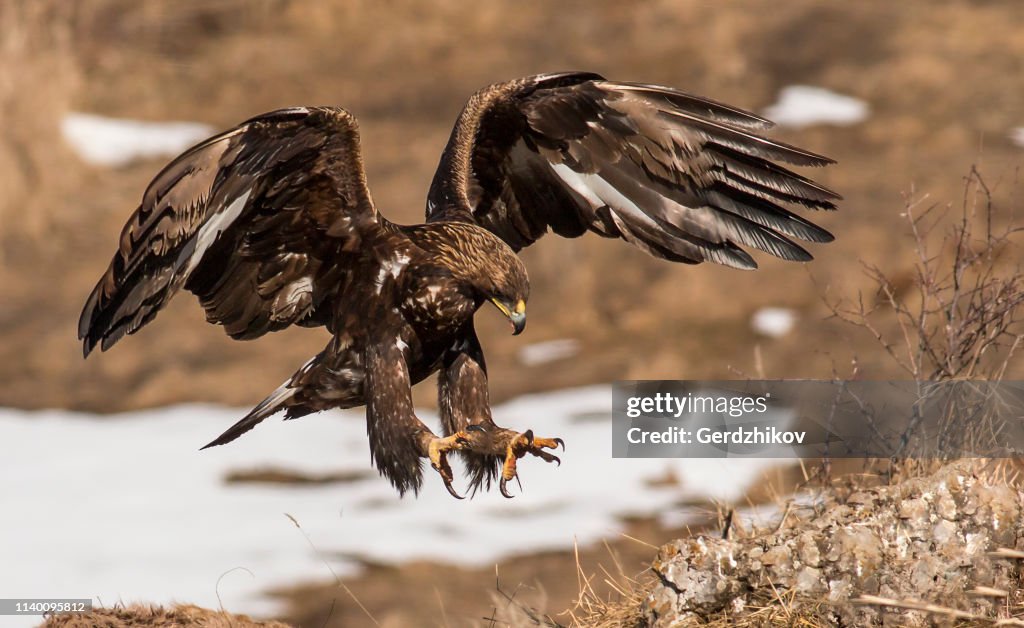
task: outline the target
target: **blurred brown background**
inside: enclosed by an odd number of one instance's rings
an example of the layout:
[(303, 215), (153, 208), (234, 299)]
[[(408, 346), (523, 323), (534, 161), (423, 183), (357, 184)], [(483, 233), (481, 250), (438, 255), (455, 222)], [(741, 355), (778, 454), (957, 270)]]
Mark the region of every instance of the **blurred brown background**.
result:
[[(428, 183), (454, 119), (468, 95), (484, 84), (539, 72), (573, 69), (597, 71), (610, 78), (670, 85), (756, 111), (772, 103), (786, 85), (805, 84), (828, 88), (869, 102), (872, 115), (860, 125), (776, 130), (773, 136), (834, 157), (840, 164), (811, 174), (846, 197), (839, 212), (814, 218), (837, 235), (836, 243), (811, 249), (817, 259), (806, 266), (758, 256), (762, 269), (753, 274), (710, 266), (686, 267), (657, 262), (621, 243), (591, 237), (570, 241), (549, 237), (524, 254), (534, 284), (529, 332), (513, 340), (493, 311), (478, 316), (497, 399), (521, 392), (626, 378), (715, 378), (756, 371), (755, 346), (769, 377), (827, 377), (856, 354), (866, 372), (877, 378), (895, 374), (864, 333), (827, 318), (821, 295), (852, 297), (870, 287), (860, 268), (863, 259), (897, 273), (913, 261), (900, 211), (911, 188), (939, 203), (960, 203), (965, 173), (978, 162), (1003, 205), (1011, 207), (1022, 150), (1007, 135), (1024, 121), (1024, 18), (1018, 0), (844, 3), (669, 0), (642, 1), (482, 2), (219, 0), (139, 3), (127, 0), (1, 0), (0, 10), (0, 405), (26, 407), (59, 406), (109, 411), (189, 400), (251, 406), (326, 342), (324, 331), (290, 330), (250, 343), (234, 342), (208, 324), (190, 294), (178, 298), (150, 327), (84, 363), (74, 333), (80, 306), (114, 250), (119, 230), (164, 158), (113, 168), (86, 165), (63, 143), (58, 124), (69, 110), (148, 120), (195, 120), (223, 129), (262, 111), (298, 104), (341, 104), (359, 117), (370, 185), (380, 210), (395, 221), (420, 222)], [(575, 358), (535, 367), (520, 365), (515, 353), (525, 343), (567, 337), (579, 339), (583, 351)], [(779, 339), (760, 338), (750, 327), (750, 315), (764, 305), (793, 308), (800, 318), (795, 331)], [(420, 386), (421, 403), (431, 404), (434, 392)]]

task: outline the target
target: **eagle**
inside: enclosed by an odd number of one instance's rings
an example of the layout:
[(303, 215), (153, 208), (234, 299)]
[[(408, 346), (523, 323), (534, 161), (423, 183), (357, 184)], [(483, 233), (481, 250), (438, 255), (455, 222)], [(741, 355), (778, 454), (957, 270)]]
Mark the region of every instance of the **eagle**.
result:
[[(589, 233), (623, 240), (658, 258), (692, 265), (706, 261), (744, 270), (758, 267), (744, 246), (786, 260), (807, 261), (813, 258), (796, 240), (821, 244), (834, 239), (829, 232), (784, 207), (834, 210), (838, 194), (778, 164), (820, 168), (834, 160), (763, 136), (771, 121), (729, 105), (657, 85), (611, 81), (591, 72), (541, 74), (492, 85), (473, 94), (459, 115), (430, 186), (423, 224), (402, 225), (389, 221), (375, 208), (365, 178), (356, 119), (343, 108), (332, 106), (286, 108), (260, 115), (188, 149), (155, 176), (123, 229), (114, 257), (85, 303), (77, 329), (86, 357), (98, 344), (103, 351), (147, 324), (182, 287), (197, 296), (209, 322), (223, 326), (230, 337), (246, 341), (290, 326), (325, 327), (332, 336), (325, 348), (207, 447), (229, 443), (277, 412), (293, 419), (325, 410), (365, 405), (371, 461), (401, 495), (421, 489), (425, 459), (457, 499), (448, 457), (454, 451), (463, 458), (471, 491), (488, 490), (497, 479), (501, 494), (510, 498), (507, 483), (518, 476), (517, 461), (529, 454), (553, 463), (562, 440), (501, 428), (491, 418), (486, 364), (473, 321), (476, 310), (489, 301), (507, 318), (515, 335), (524, 331), (530, 286), (519, 252), (550, 231), (569, 239)], [(441, 436), (417, 418), (410, 387), (437, 372)]]

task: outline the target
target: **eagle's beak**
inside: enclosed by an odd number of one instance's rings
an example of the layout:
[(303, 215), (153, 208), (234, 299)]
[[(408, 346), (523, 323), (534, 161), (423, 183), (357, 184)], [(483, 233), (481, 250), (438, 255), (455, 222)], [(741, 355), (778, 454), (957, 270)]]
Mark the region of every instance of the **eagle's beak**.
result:
[(524, 300), (520, 300), (512, 307), (492, 297), (491, 301), (511, 322), (513, 329), (513, 335), (518, 335), (525, 329), (526, 323), (526, 308)]

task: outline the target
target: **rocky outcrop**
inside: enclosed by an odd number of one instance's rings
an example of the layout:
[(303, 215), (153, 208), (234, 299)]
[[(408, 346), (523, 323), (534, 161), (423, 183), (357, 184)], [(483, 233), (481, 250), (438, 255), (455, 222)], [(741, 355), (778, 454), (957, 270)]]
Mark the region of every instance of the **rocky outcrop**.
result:
[(791, 510), (778, 527), (727, 540), (708, 536), (681, 539), (662, 547), (653, 566), (659, 581), (643, 605), (652, 626), (679, 626), (698, 620), (728, 617), (738, 621), (774, 603), (794, 613), (809, 609), (824, 623), (863, 626), (886, 625), (927, 626), (943, 617), (989, 619), (1008, 615), (1007, 607), (1020, 606), (1021, 562), (1012, 550), (1024, 550), (1024, 494), (975, 462), (963, 461), (945, 466), (933, 474), (886, 486), (856, 491), (842, 499), (829, 498), (812, 508)]

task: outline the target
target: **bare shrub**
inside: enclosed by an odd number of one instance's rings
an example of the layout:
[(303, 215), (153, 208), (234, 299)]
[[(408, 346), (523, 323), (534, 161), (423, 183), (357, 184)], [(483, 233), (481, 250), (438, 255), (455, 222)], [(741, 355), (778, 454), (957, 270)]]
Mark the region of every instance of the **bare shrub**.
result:
[[(994, 202), (993, 193), (977, 168), (973, 167), (965, 178), (963, 196), (958, 209), (951, 205), (925, 204), (928, 197), (907, 197), (902, 215), (909, 226), (915, 260), (911, 273), (897, 274), (864, 262), (865, 271), (876, 289), (869, 299), (860, 293), (855, 301), (841, 300), (827, 304), (836, 318), (868, 331), (894, 365), (916, 383), (919, 401), (913, 411), (915, 415), (902, 439), (908, 444), (926, 417), (936, 429), (930, 450), (899, 449), (899, 456), (946, 457), (955, 452), (976, 452), (983, 455), (1005, 450), (1016, 410), (1022, 406), (1021, 392), (1010, 386), (996, 386), (1011, 370), (1024, 336), (1024, 274), (1021, 267), (1021, 250), (1014, 236), (1024, 230), (1015, 224), (1014, 216), (1001, 213)], [(910, 460), (893, 470), (905, 470), (922, 466)], [(865, 411), (865, 421), (874, 424), (883, 419)]]
[[(878, 289), (869, 303), (861, 293), (856, 302), (840, 301), (828, 304), (835, 317), (869, 331), (895, 364), (915, 381), (941, 381), (967, 379), (1002, 380), (1024, 337), (1024, 317), (1020, 307), (1024, 302), (1024, 277), (1021, 266), (1021, 250), (1011, 238), (1024, 229), (1014, 225), (1012, 214), (1005, 222), (994, 204), (992, 192), (977, 168), (972, 168), (965, 181), (963, 199), (957, 216), (951, 216), (954, 207), (934, 204), (922, 207), (928, 196), (907, 199), (903, 214), (910, 228), (917, 260), (910, 281), (900, 280), (875, 265), (865, 263), (866, 272)], [(895, 321), (897, 332), (886, 329), (879, 321), (886, 317)]]

